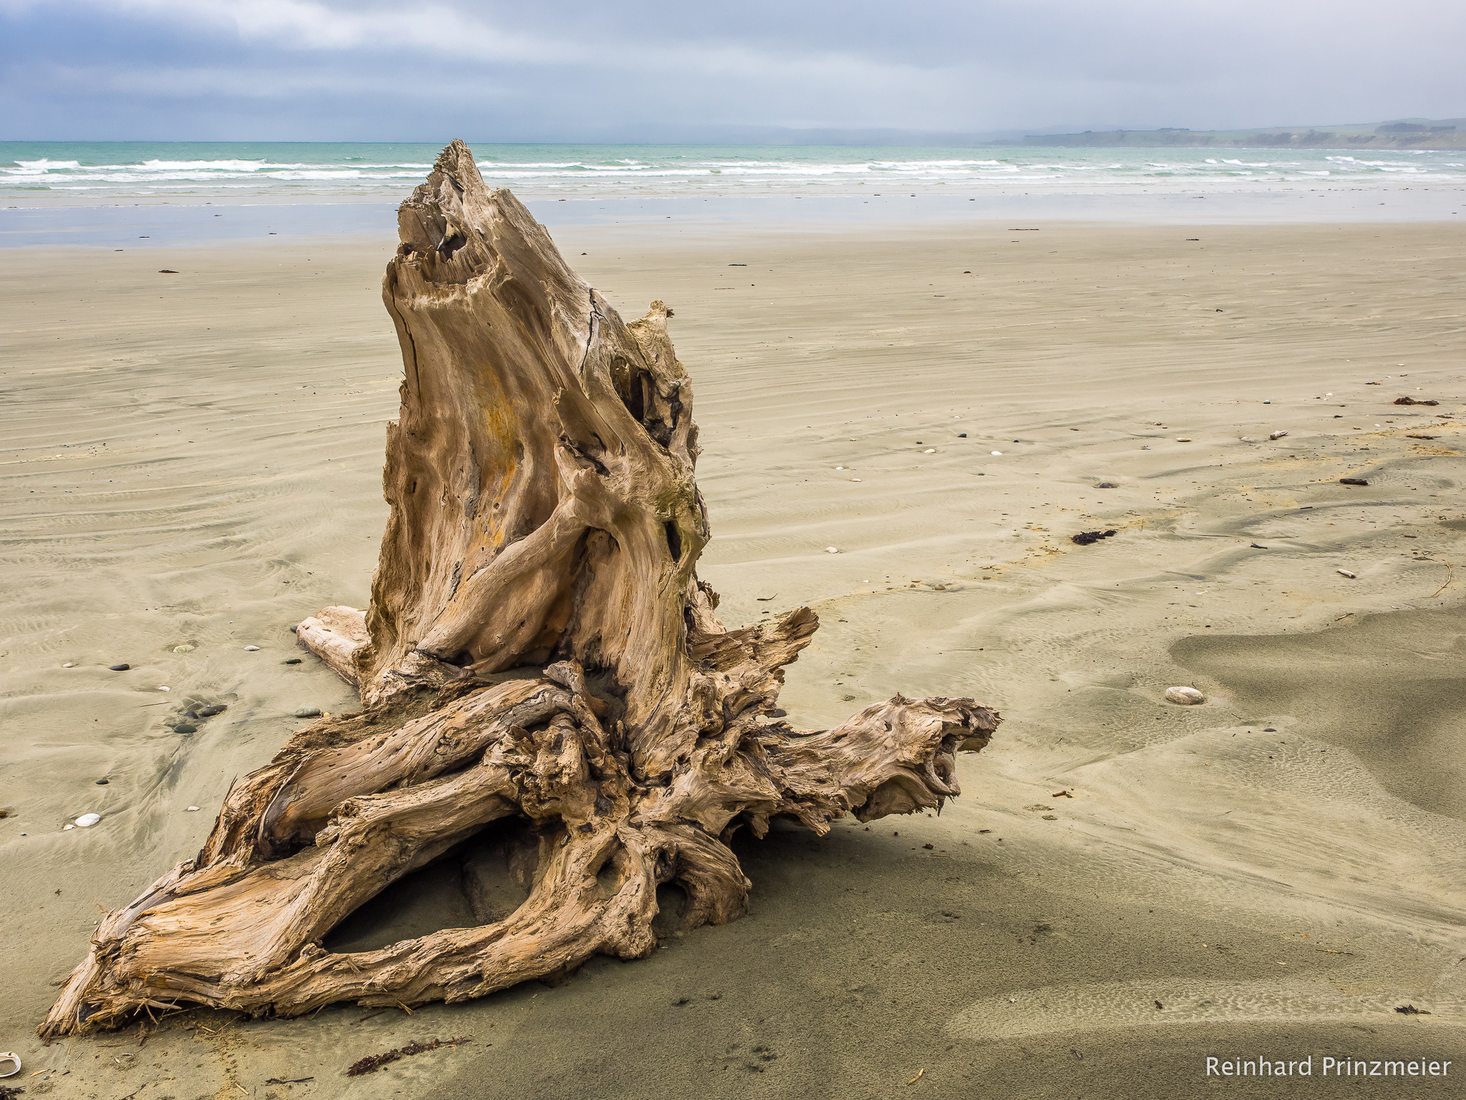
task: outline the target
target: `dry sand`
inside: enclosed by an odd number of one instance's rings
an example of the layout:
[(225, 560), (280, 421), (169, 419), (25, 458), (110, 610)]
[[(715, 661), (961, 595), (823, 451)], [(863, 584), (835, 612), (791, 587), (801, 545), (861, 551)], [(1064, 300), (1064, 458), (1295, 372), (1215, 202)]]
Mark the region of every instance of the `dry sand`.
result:
[[(609, 228), (561, 235), (576, 266), (629, 315), (657, 295), (675, 306), (674, 336), (695, 380), (713, 539), (702, 567), (734, 622), (808, 602), (825, 623), (784, 694), (793, 721), (824, 725), (892, 692), (975, 695), (1008, 716), (990, 751), (962, 763), (963, 797), (937, 816), (843, 825), (822, 840), (791, 829), (740, 847), (756, 891), (745, 920), (688, 934), (642, 963), (594, 963), (565, 983), (407, 1014), (346, 1007), (283, 1023), (192, 1012), (120, 1034), (40, 1047), (33, 1029), (98, 919), (198, 846), (231, 779), (267, 760), (304, 707), (350, 707), (348, 689), (294, 649), (287, 625), (325, 603), (364, 601), (384, 512), (378, 488), (384, 422), (395, 413), (399, 359), (377, 286), (389, 245), (279, 243), (208, 251), (0, 251), (0, 550), (4, 587), (0, 626), (0, 917), (4, 923), (0, 1047), (22, 1053), (27, 1097), (684, 1097), (1087, 1097), (1461, 1095), (1466, 1074), (1466, 458), (1465, 229), (1459, 226), (1151, 228), (1042, 225), (866, 236), (716, 234), (641, 241)], [(1450, 1078), (1418, 1081), (1206, 1081), (1203, 1057), (1450, 1057)], [(351, 942), (381, 941), (453, 918), (450, 880), (426, 872), (407, 898), (358, 915)], [(348, 1063), (415, 1039), (472, 1039), (350, 1080)], [(170, 730), (174, 708), (193, 698), (229, 704), (191, 734)], [(1195, 684), (1209, 701), (1186, 709), (1162, 701), (1170, 684)], [(83, 810), (104, 815), (95, 829), (62, 831)], [(1085, 547), (1068, 536), (1094, 527), (1118, 534)]]

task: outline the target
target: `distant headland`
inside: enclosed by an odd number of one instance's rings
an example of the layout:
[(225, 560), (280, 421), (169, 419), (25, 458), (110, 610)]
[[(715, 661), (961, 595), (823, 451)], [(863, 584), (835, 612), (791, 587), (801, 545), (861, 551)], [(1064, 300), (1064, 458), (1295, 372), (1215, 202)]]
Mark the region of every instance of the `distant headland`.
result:
[(1161, 147), (1172, 146), (1358, 148), (1397, 149), (1466, 149), (1466, 119), (1402, 119), (1382, 123), (1346, 124), (1324, 127), (1275, 127), (1241, 130), (1196, 130), (1184, 128), (1166, 128), (1147, 130), (1114, 130), (1067, 133), (1026, 134), (1020, 139), (1002, 144), (1110, 147)]

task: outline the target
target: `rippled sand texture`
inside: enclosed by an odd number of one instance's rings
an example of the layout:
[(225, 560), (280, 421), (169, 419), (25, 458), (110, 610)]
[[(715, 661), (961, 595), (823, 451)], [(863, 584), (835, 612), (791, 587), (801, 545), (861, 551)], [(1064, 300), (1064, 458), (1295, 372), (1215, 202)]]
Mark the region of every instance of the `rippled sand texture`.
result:
[[(814, 726), (895, 691), (976, 695), (1009, 718), (991, 749), (963, 765), (964, 797), (937, 816), (840, 827), (822, 841), (792, 830), (741, 848), (756, 891), (747, 919), (680, 938), (647, 962), (594, 964), (566, 983), (408, 1015), (342, 1008), (290, 1023), (180, 1014), (152, 1030), (39, 1048), (32, 1030), (98, 917), (199, 844), (231, 779), (269, 758), (302, 709), (349, 706), (347, 689), (295, 651), (287, 624), (324, 603), (364, 601), (384, 511), (377, 488), (384, 422), (395, 413), (398, 355), (377, 287), (386, 247), (284, 244), (197, 252), (0, 251), (0, 578), (0, 808), (0, 908), (6, 935), (0, 1046), (23, 1054), (29, 1089), (69, 1097), (527, 1096), (1168, 1097), (1201, 1095), (1204, 1057), (1455, 1057), (1456, 1076), (1411, 1084), (1412, 1094), (1456, 1096), (1466, 1075), (1466, 458), (1465, 230), (1456, 226), (1149, 228), (999, 227), (847, 238), (574, 230), (561, 242), (577, 266), (628, 314), (666, 297), (680, 352), (694, 375), (713, 539), (704, 567), (732, 622), (808, 601), (826, 624), (784, 692), (792, 720)], [(440, 867), (353, 921), (348, 942), (365, 945), (462, 919), (455, 869)], [(1382, 1083), (1319, 1080), (1226, 1085), (1237, 1095), (1371, 1095)], [(410, 1039), (471, 1038), (351, 1080), (346, 1065)], [(1170, 684), (1195, 684), (1209, 702), (1184, 709), (1162, 701)], [(175, 732), (188, 700), (229, 708)], [(61, 829), (84, 810), (104, 815), (91, 830)], [(1068, 536), (1092, 528), (1117, 534), (1084, 547)]]

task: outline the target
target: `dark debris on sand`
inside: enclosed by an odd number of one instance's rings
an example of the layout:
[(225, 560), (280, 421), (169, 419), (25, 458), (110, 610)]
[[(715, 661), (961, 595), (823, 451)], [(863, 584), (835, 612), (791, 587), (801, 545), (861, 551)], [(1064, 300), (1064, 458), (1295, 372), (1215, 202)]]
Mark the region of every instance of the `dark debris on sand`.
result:
[(407, 1057), (436, 1050), (445, 1047), (452, 1047), (471, 1042), (467, 1037), (459, 1037), (445, 1040), (435, 1038), (426, 1042), (415, 1040), (401, 1047), (377, 1054), (365, 1057), (352, 1064), (345, 1072), (347, 1076), (359, 1076), (376, 1071), (391, 1063)]
[(1071, 536), (1071, 541), (1079, 545), (1088, 545), (1116, 535), (1117, 531), (1113, 529), (1084, 531)]

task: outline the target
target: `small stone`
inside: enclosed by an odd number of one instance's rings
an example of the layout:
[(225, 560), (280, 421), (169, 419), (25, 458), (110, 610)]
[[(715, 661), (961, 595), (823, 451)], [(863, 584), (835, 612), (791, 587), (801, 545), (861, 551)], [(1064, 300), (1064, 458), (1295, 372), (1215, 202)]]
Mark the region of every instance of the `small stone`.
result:
[(186, 812), (198, 812), (200, 809), (200, 807), (196, 805), (188, 805), (186, 808)]
[(297, 657), (291, 657), (293, 658), (288, 658), (282, 661), (282, 664), (287, 665), (298, 665), (302, 663), (302, 659)]
[(1201, 704), (1205, 702), (1205, 697), (1202, 692), (1192, 686), (1172, 686), (1167, 689), (1165, 693), (1166, 700), (1172, 703), (1185, 706)]
[(1094, 486), (1098, 489), (1112, 489), (1118, 487), (1117, 483), (1107, 481), (1103, 481)]
[(1289, 433), (1286, 431), (1275, 431), (1269, 434), (1269, 440), (1277, 440), (1286, 437)]
[(174, 732), (180, 734), (192, 734), (196, 732), (198, 727), (191, 722), (181, 721), (176, 723), (171, 727)]
[(197, 648), (192, 644), (188, 643), (184, 643), (172, 647), (171, 651), (176, 654), (185, 654), (193, 651)]
[(999, 450), (991, 450), (990, 453), (991, 456), (997, 456), (999, 457), (1003, 455), (1003, 452)]
[(198, 717), (203, 718), (209, 718), (221, 713), (228, 708), (222, 704), (212, 704), (207, 706), (200, 708), (198, 712)]
[(101, 815), (94, 812), (89, 812), (81, 815), (76, 818), (74, 824), (78, 827), (83, 828), (87, 828), (97, 825), (101, 820)]
[(837, 554), (840, 552), (838, 548), (834, 546), (827, 546), (824, 551), (829, 554)]
[(109, 780), (106, 778), (101, 778), (95, 781), (95, 785), (104, 786), (109, 784)]
[(65, 662), (62, 667), (67, 669), (76, 667), (76, 662)]
[(261, 648), (257, 645), (250, 644), (243, 647), (244, 652), (258, 652)]
[(926, 448), (923, 453), (929, 454), (936, 453), (936, 448)]
[(1345, 477), (1338, 480), (1340, 484), (1355, 486), (1368, 486), (1369, 483), (1367, 479), (1355, 477)]
[(957, 438), (968, 438), (968, 433), (964, 432), (957, 433)]
[(110, 671), (121, 672), (130, 670), (131, 666), (127, 663), (117, 663), (108, 666)]
[(291, 633), (298, 633), (298, 624), (290, 624), (288, 628)]
[(320, 717), (323, 712), (318, 708), (304, 707), (296, 709), (293, 713), (294, 717), (304, 719)]
[(1357, 574), (1349, 570), (1343, 568), (1339, 568), (1335, 571), (1340, 575), (1349, 579), (1357, 579)]

